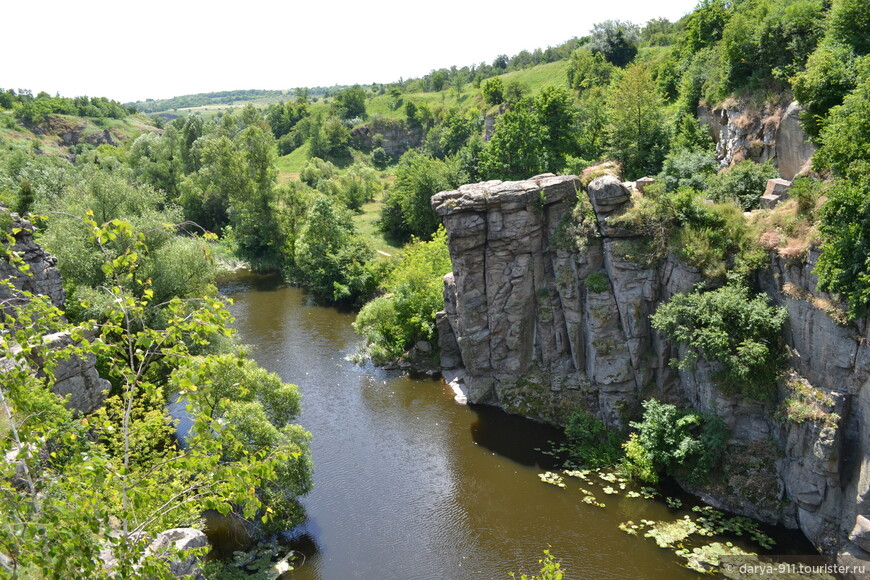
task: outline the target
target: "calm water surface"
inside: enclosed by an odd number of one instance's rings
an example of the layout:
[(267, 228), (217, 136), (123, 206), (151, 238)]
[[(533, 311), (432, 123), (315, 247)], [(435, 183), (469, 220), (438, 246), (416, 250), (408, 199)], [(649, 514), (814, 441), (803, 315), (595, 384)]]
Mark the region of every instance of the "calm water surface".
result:
[(616, 527), (625, 519), (675, 519), (675, 515), (658, 503), (599, 494), (607, 509), (582, 504), (577, 480), (568, 479), (568, 490), (541, 483), (537, 475), (548, 466), (547, 457), (534, 450), (558, 435), (554, 430), (490, 409), (456, 405), (449, 388), (439, 381), (410, 379), (372, 366), (361, 367), (345, 360), (360, 342), (351, 327), (355, 314), (310, 304), (301, 290), (281, 285), (277, 279), (247, 276), (223, 285), (222, 291), (236, 302), (232, 308), (241, 341), (252, 346), (253, 357), (263, 366), (300, 387), (303, 394), (303, 412), (299, 422), (313, 434), (314, 490), (303, 500), (309, 519), (296, 534), (296, 543), (307, 557), (292, 578), (332, 580), (355, 579), (506, 579), (508, 571), (537, 571), (535, 564), (548, 544), (574, 578), (607, 579), (674, 579), (699, 577), (678, 565), (676, 557), (647, 540), (626, 535)]

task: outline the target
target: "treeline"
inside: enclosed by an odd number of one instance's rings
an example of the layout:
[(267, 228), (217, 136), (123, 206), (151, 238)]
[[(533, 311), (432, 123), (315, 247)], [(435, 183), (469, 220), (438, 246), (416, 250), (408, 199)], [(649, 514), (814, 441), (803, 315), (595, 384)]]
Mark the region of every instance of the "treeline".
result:
[[(224, 91), (177, 96), (169, 99), (148, 99), (124, 104), (143, 113), (155, 113), (212, 105), (228, 105), (278, 97), (281, 97), (289, 92), (281, 90), (265, 90), (249, 89), (245, 90)], [(310, 87), (295, 89), (296, 93), (302, 92), (311, 97), (330, 96), (346, 87), (337, 85), (330, 87)]]
[(44, 120), (47, 115), (54, 114), (60, 114), (94, 118), (111, 118), (120, 119), (136, 112), (135, 108), (127, 107), (115, 101), (102, 97), (93, 97), (83, 96), (71, 98), (50, 95), (44, 91), (39, 93), (34, 97), (31, 91), (23, 89), (16, 91), (12, 89), (4, 90), (0, 88), (0, 110), (12, 110), (18, 120), (29, 125), (36, 124)]
[(197, 107), (207, 105), (226, 104), (263, 98), (282, 96), (283, 90), (262, 90), (250, 89), (246, 90), (220, 91), (179, 96), (168, 99), (148, 99), (141, 101), (127, 103), (127, 106), (133, 107), (140, 112), (147, 113), (170, 111), (176, 109)]

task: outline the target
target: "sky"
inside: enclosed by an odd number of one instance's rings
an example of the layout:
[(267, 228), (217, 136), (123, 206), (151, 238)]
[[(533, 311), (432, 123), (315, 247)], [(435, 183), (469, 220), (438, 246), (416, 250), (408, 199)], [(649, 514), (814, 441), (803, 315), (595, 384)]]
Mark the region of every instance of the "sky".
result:
[(131, 2), (127, 0), (43, 0), (36, 2), (9, 2), (3, 9), (5, 47), (13, 47), (0, 62), (0, 87), (68, 96), (103, 96), (123, 102), (165, 98), (194, 93), (243, 89), (289, 89), (297, 87), (384, 83), (422, 76), (437, 68), (492, 62), (495, 56), (557, 45), (573, 37), (586, 35), (594, 23), (616, 18), (642, 24), (652, 18), (664, 17), (674, 21), (693, 9), (697, 0), (613, 0), (596, 2), (537, 0), (515, 3), (454, 0), (420, 3), (398, 0), (345, 1), (247, 0), (223, 3), (188, 0)]

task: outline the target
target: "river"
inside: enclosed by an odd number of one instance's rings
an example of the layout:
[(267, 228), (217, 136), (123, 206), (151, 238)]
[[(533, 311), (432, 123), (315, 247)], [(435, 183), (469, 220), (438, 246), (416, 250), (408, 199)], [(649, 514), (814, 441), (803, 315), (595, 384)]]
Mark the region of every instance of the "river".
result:
[(510, 571), (538, 572), (537, 562), (548, 545), (574, 578), (615, 579), (661, 579), (698, 578), (680, 565), (677, 557), (648, 539), (630, 536), (619, 530), (618, 523), (631, 519), (676, 519), (677, 515), (661, 503), (613, 495), (598, 497), (608, 505), (604, 509), (582, 503), (576, 480), (566, 478), (567, 490), (542, 483), (537, 475), (548, 466), (548, 457), (535, 450), (559, 435), (553, 429), (491, 409), (456, 405), (451, 390), (440, 381), (410, 379), (398, 373), (346, 361), (360, 341), (351, 327), (355, 314), (312, 304), (300, 289), (284, 286), (276, 278), (247, 276), (221, 286), (223, 294), (235, 301), (231, 309), (241, 341), (251, 346), (251, 355), (263, 366), (300, 387), (304, 399), (300, 423), (313, 434), (314, 489), (303, 501), (309, 519), (296, 533), (295, 544), (306, 556), (292, 578), (329, 580), (362, 579), (506, 579)]

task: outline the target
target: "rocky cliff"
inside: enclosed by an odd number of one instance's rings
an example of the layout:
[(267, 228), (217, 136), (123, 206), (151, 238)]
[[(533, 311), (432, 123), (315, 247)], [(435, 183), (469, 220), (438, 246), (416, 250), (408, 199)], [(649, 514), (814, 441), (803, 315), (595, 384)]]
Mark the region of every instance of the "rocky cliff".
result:
[[(773, 300), (789, 309), (785, 335), (791, 354), (791, 378), (782, 385), (781, 399), (791, 387), (803, 389), (819, 398), (819, 413), (800, 423), (783, 416), (777, 403), (764, 403), (719, 391), (711, 378), (719, 363), (701, 361), (692, 372), (676, 371), (667, 362), (683, 353), (651, 327), (650, 314), (676, 293), (690, 291), (703, 276), (673, 256), (654, 264), (637, 264), (630, 255), (636, 235), (609, 224), (609, 218), (623, 211), (631, 192), (613, 176), (597, 177), (583, 192), (579, 178), (545, 175), (518, 182), (484, 182), (437, 194), (431, 201), (447, 230), (453, 272), (445, 277), (445, 310), (437, 316), (442, 365), (463, 382), (469, 402), (499, 405), (509, 411), (559, 422), (576, 409), (588, 410), (610, 425), (622, 427), (638, 412), (640, 401), (649, 397), (721, 415), (732, 431), (723, 469), (709, 486), (692, 490), (713, 504), (769, 522), (800, 528), (822, 551), (870, 559), (870, 357), (867, 320), (843, 326), (829, 316), (812, 272), (817, 253), (798, 263), (774, 256), (757, 281)], [(566, 243), (564, 233), (579, 196), (588, 196), (590, 236), (584, 248)]]
[(748, 159), (761, 163), (771, 160), (778, 169), (782, 178), (791, 180), (805, 168), (816, 148), (808, 139), (799, 121), (800, 106), (796, 101), (784, 106), (770, 105), (759, 110), (749, 105), (731, 101), (718, 108), (700, 106), (697, 111), (697, 118), (709, 128), (711, 136), (716, 144), (717, 159), (723, 167)]
[[(11, 228), (15, 242), (10, 249), (20, 257), (28, 268), (29, 272), (22, 272), (17, 265), (0, 257), (0, 280), (10, 280), (15, 290), (0, 286), (0, 311), (13, 309), (27, 299), (19, 292), (48, 296), (54, 305), (63, 309), (65, 297), (60, 272), (56, 267), (56, 258), (50, 255), (33, 240), (33, 225), (13, 212)], [(96, 369), (96, 359), (92, 354), (84, 358), (74, 357), (59, 361), (55, 370), (54, 392), (62, 396), (69, 396), (68, 406), (89, 414), (102, 404), (104, 393), (110, 386), (109, 382), (101, 378)], [(70, 344), (69, 333), (56, 333), (45, 337), (47, 343), (62, 348)], [(13, 364), (6, 359), (0, 357), (0, 376), (6, 364)]]

